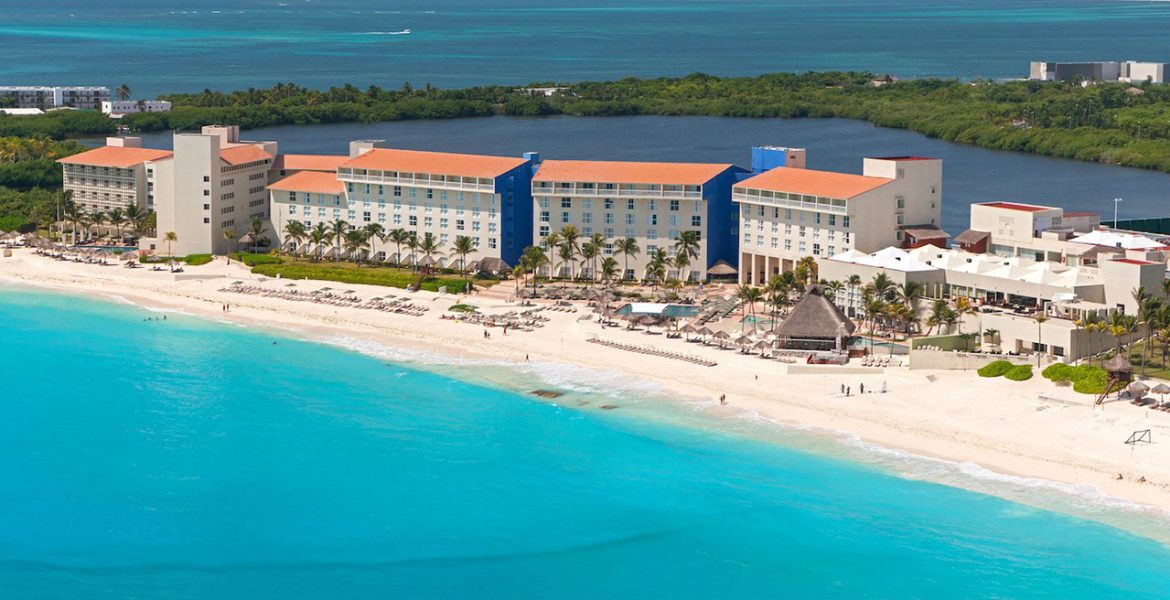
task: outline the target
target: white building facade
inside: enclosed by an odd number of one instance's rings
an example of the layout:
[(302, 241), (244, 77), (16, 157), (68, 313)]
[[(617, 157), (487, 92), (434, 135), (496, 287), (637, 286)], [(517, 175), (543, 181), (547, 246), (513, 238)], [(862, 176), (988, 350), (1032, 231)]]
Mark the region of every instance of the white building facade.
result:
[(107, 138), (105, 146), (60, 159), (56, 161), (62, 165), (64, 190), (71, 192), (73, 201), (81, 211), (92, 214), (135, 205), (144, 210), (148, 208), (149, 191), (146, 174), (146, 164), (151, 161), (167, 159), (172, 155), (170, 151), (142, 148), (140, 138)]
[(147, 112), (151, 113), (156, 112), (166, 112), (171, 110), (172, 105), (170, 101), (148, 100), (106, 100), (101, 102), (101, 111), (106, 114), (116, 118), (126, 114)]
[(14, 108), (32, 108), (47, 109), (71, 107), (80, 109), (101, 110), (102, 102), (110, 99), (109, 88), (97, 86), (0, 86), (0, 106), (8, 105)]

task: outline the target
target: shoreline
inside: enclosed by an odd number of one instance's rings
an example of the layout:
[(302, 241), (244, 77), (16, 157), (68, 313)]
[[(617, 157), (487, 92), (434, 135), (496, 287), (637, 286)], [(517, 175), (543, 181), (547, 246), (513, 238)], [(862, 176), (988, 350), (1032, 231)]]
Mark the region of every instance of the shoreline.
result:
[[(1019, 486), (1043, 487), (1088, 498), (1101, 494), (1117, 509), (1133, 502), (1132, 512), (1165, 518), (1170, 509), (1170, 451), (1156, 442), (1170, 430), (1170, 414), (1112, 402), (1103, 410), (1092, 410), (1091, 401), (1038, 377), (1022, 383), (978, 378), (973, 372), (923, 371), (889, 368), (878, 374), (848, 374), (828, 368), (824, 374), (789, 374), (785, 365), (751, 356), (615, 328), (603, 329), (595, 322), (577, 320), (592, 313), (579, 306), (576, 313), (544, 311), (550, 320), (542, 330), (502, 334), (498, 328), (485, 340), (480, 327), (437, 318), (448, 306), (464, 299), (487, 312), (518, 308), (506, 301), (513, 284), (505, 281), (486, 293), (465, 297), (356, 285), (345, 286), (365, 298), (391, 293), (431, 309), (421, 317), (218, 291), (236, 279), (275, 289), (290, 283), (254, 276), (240, 265), (221, 262), (188, 269), (189, 275), (213, 278), (177, 280), (170, 273), (64, 262), (34, 255), (31, 250), (16, 250), (13, 257), (0, 259), (0, 281), (85, 296), (118, 299), (152, 310), (171, 310), (366, 353), (352, 342), (370, 343), (397, 353), (430, 355), (406, 361), (447, 371), (459, 370), (461, 361), (515, 366), (515, 373), (526, 373), (525, 361), (609, 374), (656, 386), (656, 395), (694, 406), (699, 420), (732, 417), (833, 440), (845, 450), (834, 458), (862, 452), (901, 454), (942, 464), (950, 470), (942, 480), (892, 469), (889, 474), (962, 488), (1030, 505), (1026, 499), (956, 482), (952, 472), (981, 469), (991, 474), (988, 480), (1020, 479)], [(589, 335), (699, 355), (719, 362), (713, 368), (586, 343)], [(872, 391), (887, 383), (889, 392), (843, 398), (836, 390), (837, 381), (864, 382)], [(1134, 449), (1121, 443), (1133, 429), (1154, 429), (1155, 443)], [(1139, 531), (1105, 518), (1094, 519), (1165, 543), (1170, 535)], [(775, 444), (766, 432), (743, 432), (738, 425), (732, 433)], [(1067, 511), (1035, 503), (1031, 505), (1093, 519), (1090, 509)], [(329, 282), (296, 281), (302, 290), (327, 286)], [(730, 409), (719, 415), (719, 395), (727, 393)], [(221, 312), (225, 301), (233, 306), (231, 312)]]

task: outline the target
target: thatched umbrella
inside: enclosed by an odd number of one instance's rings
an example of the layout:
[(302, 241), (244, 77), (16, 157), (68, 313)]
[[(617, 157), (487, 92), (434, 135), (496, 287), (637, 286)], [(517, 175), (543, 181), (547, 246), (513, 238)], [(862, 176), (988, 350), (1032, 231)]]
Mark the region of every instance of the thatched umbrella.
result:
[(1139, 398), (1144, 397), (1146, 393), (1150, 391), (1150, 387), (1141, 381), (1135, 381), (1128, 385), (1127, 391), (1132, 395), (1135, 395)]
[(734, 340), (734, 343), (742, 348), (745, 353), (748, 347), (752, 345), (754, 341), (751, 337), (745, 334), (742, 334)]
[(712, 335), (713, 333), (711, 329), (705, 326), (696, 330), (696, 333), (700, 334), (704, 339), (704, 343), (706, 343), (706, 337)]
[(430, 267), (436, 265), (438, 262), (434, 257), (430, 256), (425, 256), (418, 261), (418, 266), (423, 267)]
[(772, 344), (767, 341), (759, 341), (754, 345), (754, 349), (759, 350), (761, 356), (764, 356), (766, 352), (772, 348)]
[(718, 331), (713, 336), (714, 338), (720, 340), (720, 345), (721, 349), (724, 346), (723, 343), (725, 340), (729, 340), (731, 338), (731, 334), (725, 331)]
[(1161, 400), (1164, 404), (1164, 398), (1166, 394), (1170, 394), (1170, 386), (1165, 383), (1159, 383), (1153, 387), (1150, 391), (1153, 393), (1158, 394), (1161, 398)]

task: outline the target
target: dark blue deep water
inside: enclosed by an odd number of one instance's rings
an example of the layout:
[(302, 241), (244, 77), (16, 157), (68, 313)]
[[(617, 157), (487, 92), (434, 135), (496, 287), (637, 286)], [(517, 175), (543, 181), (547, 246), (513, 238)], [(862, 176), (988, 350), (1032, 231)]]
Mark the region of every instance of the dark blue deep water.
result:
[(396, 87), (407, 81), (444, 87), (553, 80), (611, 79), (631, 75), (679, 75), (699, 71), (723, 75), (831, 69), (889, 72), (905, 77), (937, 76), (1009, 78), (1026, 76), (1029, 60), (1170, 60), (1165, 38), (1170, 22), (1170, 4), (1156, 1), (1094, 0), (691, 0), (119, 0), (101, 3), (88, 0), (5, 0), (0, 3), (0, 84), (128, 84), (142, 95), (209, 89), (239, 89), (288, 80), (315, 87), (346, 83)]

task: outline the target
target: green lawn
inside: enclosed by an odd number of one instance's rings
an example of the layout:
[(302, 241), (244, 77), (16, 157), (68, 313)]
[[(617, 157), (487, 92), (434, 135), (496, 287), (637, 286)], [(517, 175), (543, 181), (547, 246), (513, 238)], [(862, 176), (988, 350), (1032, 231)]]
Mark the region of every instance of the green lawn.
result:
[[(292, 259), (286, 259), (282, 264), (258, 264), (252, 268), (252, 273), (273, 277), (278, 275), (286, 279), (308, 279), (355, 284), (376, 285), (400, 288), (405, 288), (416, 283), (418, 275), (407, 269), (385, 266), (361, 266), (348, 262), (315, 262)], [(462, 291), (470, 280), (456, 276), (440, 275), (430, 276), (421, 283), (421, 290), (438, 291), (439, 287), (445, 286), (449, 292), (456, 293)], [(480, 287), (494, 283), (489, 281), (473, 282)]]
[[(1149, 351), (1149, 361), (1145, 365), (1144, 376), (1170, 380), (1170, 361), (1162, 362), (1163, 344), (1153, 339)], [(1128, 355), (1128, 349), (1122, 353), (1129, 358), (1134, 368), (1134, 373), (1141, 375), (1143, 366), (1145, 345), (1144, 340), (1134, 344), (1132, 355)], [(1170, 357), (1170, 347), (1166, 352)]]

